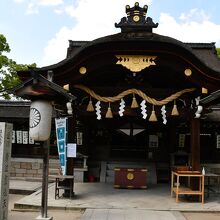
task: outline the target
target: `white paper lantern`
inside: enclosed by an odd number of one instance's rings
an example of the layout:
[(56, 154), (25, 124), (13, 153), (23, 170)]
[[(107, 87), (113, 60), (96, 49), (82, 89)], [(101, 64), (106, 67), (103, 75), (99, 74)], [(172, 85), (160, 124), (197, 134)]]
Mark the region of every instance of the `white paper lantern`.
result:
[(31, 103), (30, 110), (30, 119), (29, 123), (30, 131), (30, 136), (33, 140), (38, 141), (45, 141), (49, 139), (51, 130), (51, 126), (52, 110), (52, 105), (50, 102), (41, 100), (42, 101), (35, 101)]

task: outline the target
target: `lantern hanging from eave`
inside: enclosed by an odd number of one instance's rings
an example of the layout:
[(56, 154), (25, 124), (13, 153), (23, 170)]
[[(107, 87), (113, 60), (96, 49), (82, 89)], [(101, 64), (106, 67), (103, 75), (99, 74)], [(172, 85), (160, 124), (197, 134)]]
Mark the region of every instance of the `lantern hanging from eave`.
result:
[(30, 132), (30, 136), (33, 140), (38, 141), (45, 141), (49, 139), (51, 131), (51, 127), (52, 111), (52, 106), (51, 102), (42, 100), (37, 100), (39, 101), (34, 101), (31, 103), (30, 110), (30, 119), (29, 124)]

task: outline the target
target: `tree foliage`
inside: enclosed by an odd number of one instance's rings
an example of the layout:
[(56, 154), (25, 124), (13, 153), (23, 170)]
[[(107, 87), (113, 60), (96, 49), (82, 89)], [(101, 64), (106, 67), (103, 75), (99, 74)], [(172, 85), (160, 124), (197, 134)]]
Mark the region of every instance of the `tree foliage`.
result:
[(16, 86), (21, 82), (17, 75), (17, 71), (26, 70), (29, 68), (27, 67), (36, 67), (36, 64), (26, 65), (28, 64), (18, 64), (14, 61), (13, 60), (8, 58), (5, 54), (10, 52), (10, 48), (4, 35), (0, 34), (0, 90), (1, 96), (5, 98), (6, 99), (10, 99), (11, 97), (9, 93), (10, 93), (10, 89), (11, 89)]
[(220, 48), (215, 49), (217, 50), (217, 55), (219, 59), (220, 57)]

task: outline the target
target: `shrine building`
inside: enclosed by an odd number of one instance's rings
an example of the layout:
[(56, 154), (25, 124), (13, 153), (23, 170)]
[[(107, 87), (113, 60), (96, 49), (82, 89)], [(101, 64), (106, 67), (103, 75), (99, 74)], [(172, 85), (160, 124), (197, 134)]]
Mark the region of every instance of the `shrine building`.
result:
[[(132, 169), (137, 168), (148, 170), (147, 184), (156, 184), (162, 182), (169, 182), (171, 169), (176, 166), (186, 166), (190, 169), (200, 171), (202, 166), (218, 169), (220, 174), (220, 61), (217, 55), (215, 43), (185, 43), (173, 38), (153, 33), (159, 24), (147, 16), (148, 6), (140, 7), (138, 3), (131, 7), (126, 5), (126, 16), (115, 23), (115, 27), (121, 29), (120, 33), (102, 37), (91, 41), (78, 41), (70, 40), (66, 58), (54, 65), (17, 72), (23, 84), (15, 90), (16, 95), (26, 99), (36, 100), (38, 99), (53, 100), (54, 111), (53, 118), (68, 117), (68, 132), (69, 140), (77, 143), (77, 152), (79, 157), (69, 164), (68, 170), (78, 167), (84, 169), (82, 173), (82, 181), (114, 182), (115, 169), (119, 167)], [(13, 145), (14, 158), (18, 154), (22, 157), (20, 149), (29, 149), (25, 157), (33, 158), (40, 155), (40, 147), (33, 143), (22, 144), (15, 141)], [(51, 158), (58, 158), (55, 134), (54, 122), (53, 121), (51, 140)], [(28, 130), (28, 115), (20, 119)], [(66, 102), (71, 102), (73, 110), (69, 115), (66, 106)], [(19, 128), (19, 120), (15, 120), (15, 128)], [(81, 162), (82, 157), (87, 159), (86, 165)], [(8, 108), (13, 108), (12, 104), (8, 103)], [(30, 104), (26, 103), (26, 110)]]

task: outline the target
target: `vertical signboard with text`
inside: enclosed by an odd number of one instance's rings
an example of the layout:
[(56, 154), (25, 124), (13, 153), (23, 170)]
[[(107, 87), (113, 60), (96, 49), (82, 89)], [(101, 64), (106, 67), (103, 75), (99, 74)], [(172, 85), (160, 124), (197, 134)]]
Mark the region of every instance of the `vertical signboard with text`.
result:
[(10, 165), (11, 151), (12, 137), (12, 133), (13, 125), (11, 124), (0, 122), (0, 220), (7, 220), (8, 218), (8, 203), (9, 185)]
[(60, 163), (60, 167), (62, 172), (62, 175), (65, 175), (66, 173), (66, 136), (67, 128), (66, 130), (67, 124), (67, 118), (58, 118), (60, 119), (55, 119), (56, 130), (57, 142), (58, 151)]

